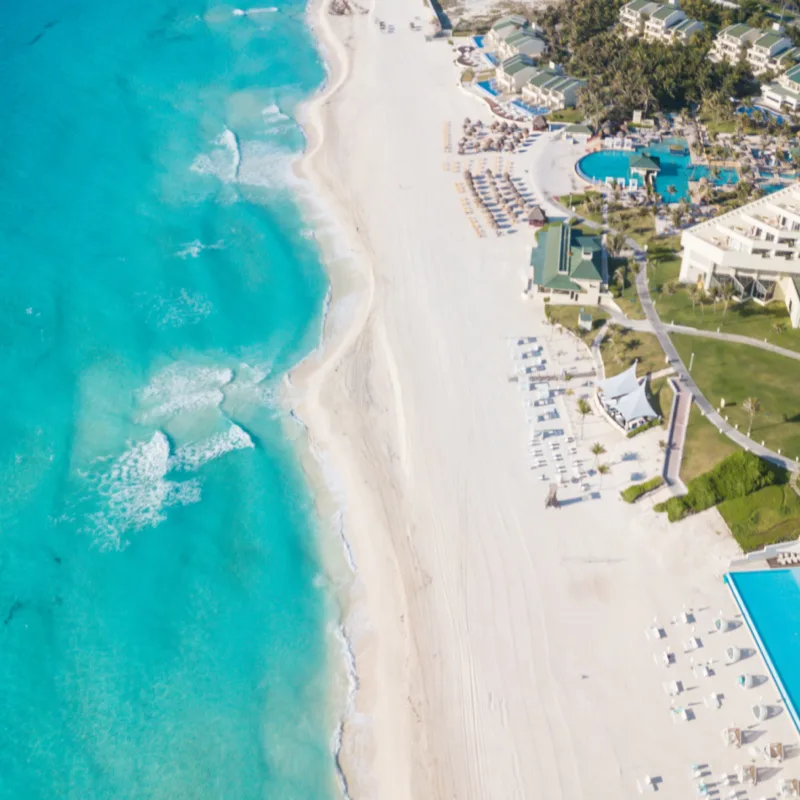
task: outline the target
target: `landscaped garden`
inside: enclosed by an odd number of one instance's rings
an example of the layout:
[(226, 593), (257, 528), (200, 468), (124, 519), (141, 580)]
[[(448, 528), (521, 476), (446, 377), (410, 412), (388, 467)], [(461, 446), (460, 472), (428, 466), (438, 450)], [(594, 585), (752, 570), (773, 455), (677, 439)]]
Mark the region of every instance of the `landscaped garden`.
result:
[(789, 482), (781, 485), (768, 486), (744, 497), (724, 501), (717, 508), (725, 520), (732, 534), (745, 553), (760, 549), (768, 544), (796, 540), (800, 534), (800, 498)]
[(692, 291), (694, 287), (681, 287), (654, 294), (655, 307), (663, 322), (716, 331), (744, 336), (762, 341), (766, 339), (770, 343), (788, 349), (800, 352), (800, 329), (793, 329), (783, 301), (774, 301), (766, 306), (759, 305), (753, 301), (738, 303), (732, 300), (714, 299), (702, 296), (700, 292)]
[(560, 325), (581, 338), (589, 346), (601, 327), (608, 320), (609, 316), (606, 312), (596, 307), (589, 307), (585, 309), (592, 317), (592, 331), (587, 331), (579, 327), (578, 323), (579, 307), (574, 305), (557, 305), (550, 303), (545, 303), (545, 309), (546, 317), (551, 323)]
[(606, 377), (610, 377), (627, 369), (634, 361), (638, 361), (637, 374), (640, 378), (648, 373), (660, 371), (666, 367), (665, 356), (656, 336), (651, 333), (634, 331), (612, 324), (600, 347), (601, 356), (605, 367)]
[(756, 347), (684, 335), (673, 335), (673, 340), (682, 359), (688, 367), (694, 354), (692, 375), (700, 390), (716, 408), (726, 403), (721, 413), (744, 434), (751, 430), (751, 438), (793, 459), (800, 456), (800, 393), (797, 389), (800, 384), (800, 362)]
[(735, 443), (722, 433), (702, 414), (697, 406), (693, 404), (690, 412), (680, 473), (682, 480), (687, 483), (692, 479), (710, 470), (726, 457), (736, 452), (740, 449)]

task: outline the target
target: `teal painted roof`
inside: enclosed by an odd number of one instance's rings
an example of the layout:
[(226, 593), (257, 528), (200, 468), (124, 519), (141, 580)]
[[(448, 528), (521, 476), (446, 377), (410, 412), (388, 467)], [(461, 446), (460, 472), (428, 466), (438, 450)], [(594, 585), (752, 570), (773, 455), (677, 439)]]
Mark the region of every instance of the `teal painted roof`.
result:
[(749, 25), (741, 24), (735, 24), (723, 30), (721, 33), (737, 39), (740, 39), (753, 30)]
[(680, 12), (680, 9), (673, 5), (664, 5), (659, 9), (652, 14), (651, 18), (663, 21), (676, 12)]
[(541, 69), (529, 80), (529, 84), (535, 87), (540, 88), (550, 81), (559, 77), (559, 73), (551, 69)]
[(629, 163), (630, 169), (643, 169), (649, 171), (660, 171), (660, 165), (652, 159), (646, 156), (640, 154), (631, 158)]
[(558, 223), (539, 232), (537, 239), (537, 246), (531, 250), (530, 262), (534, 273), (533, 279), (535, 284), (544, 288), (572, 291), (582, 291), (582, 287), (574, 281), (582, 280), (601, 281), (600, 262), (602, 247), (599, 237), (579, 234), (567, 223)]
[(528, 20), (520, 15), (508, 15), (497, 20), (492, 26), (492, 30), (498, 30), (509, 26), (522, 27), (527, 27), (529, 24)]
[(646, 6), (651, 4), (651, 0), (632, 0), (632, 2), (627, 3), (623, 8), (633, 11), (638, 11), (642, 10)]
[(540, 41), (538, 36), (532, 31), (521, 27), (520, 29), (511, 34), (505, 41), (510, 45), (516, 45), (530, 39), (534, 39)]
[(768, 33), (758, 38), (754, 43), (753, 46), (763, 48), (768, 50), (782, 41), (786, 42), (788, 47), (789, 41), (782, 36), (775, 33)]
[(684, 32), (689, 29), (695, 26), (699, 26), (698, 31), (704, 27), (703, 23), (697, 20), (689, 18), (685, 18), (672, 27), (672, 30), (679, 32)]
[(535, 62), (527, 56), (523, 54), (517, 54), (502, 62), (501, 68), (503, 72), (508, 75), (514, 75), (526, 68), (535, 67)]

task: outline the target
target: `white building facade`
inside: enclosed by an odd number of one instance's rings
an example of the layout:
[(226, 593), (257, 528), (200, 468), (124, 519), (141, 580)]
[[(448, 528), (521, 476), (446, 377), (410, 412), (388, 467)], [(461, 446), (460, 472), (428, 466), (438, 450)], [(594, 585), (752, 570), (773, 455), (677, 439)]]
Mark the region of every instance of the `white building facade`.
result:
[(651, 41), (662, 41), (667, 43), (688, 42), (691, 37), (703, 30), (704, 26), (701, 22), (688, 18), (676, 0), (671, 0), (667, 3), (654, 2), (650, 0), (632, 0), (620, 9), (619, 17), (622, 30), (628, 37), (639, 36)]
[(682, 235), (683, 253), (679, 280), (684, 283), (701, 284), (705, 291), (711, 291), (716, 287), (730, 286), (735, 297), (763, 303), (780, 299), (785, 303), (793, 327), (800, 327), (800, 182), (742, 207), (688, 229)]

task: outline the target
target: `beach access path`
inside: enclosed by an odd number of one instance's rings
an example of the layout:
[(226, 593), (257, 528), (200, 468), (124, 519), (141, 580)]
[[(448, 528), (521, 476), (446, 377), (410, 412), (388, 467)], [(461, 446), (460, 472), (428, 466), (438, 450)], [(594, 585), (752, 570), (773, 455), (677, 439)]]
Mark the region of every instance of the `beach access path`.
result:
[[(528, 455), (530, 434), (518, 385), (511, 382), (510, 337), (551, 335), (540, 305), (523, 298), (533, 231), (478, 239), (465, 214), (455, 186), (468, 160), (442, 154), (442, 125), (458, 126), (465, 117), (491, 119), (484, 103), (460, 90), (454, 53), (445, 40), (428, 42), (407, 23), (424, 9), (401, 0), (378, 0), (367, 15), (327, 17), (318, 26), (327, 53), (343, 61), (331, 69), (331, 84), (346, 78), (334, 95), (325, 96), (310, 115), (323, 125), (324, 137), (306, 167), (341, 233), (336, 252), (327, 251), (333, 290), (324, 346), (292, 374), (300, 415), (343, 500), (341, 519), (357, 573), (342, 614), (358, 672), (358, 692), (346, 722), (340, 761), (353, 799), (512, 800), (640, 796), (636, 784), (647, 774), (660, 777), (661, 798), (686, 797), (692, 763), (707, 762), (732, 771), (737, 756), (721, 744), (720, 727), (738, 719), (745, 726), (749, 697), (726, 684), (724, 712), (698, 709), (695, 721), (678, 726), (662, 685), (668, 676), (694, 683), (674, 619), (685, 606), (735, 613), (720, 577), (739, 549), (714, 514), (697, 515), (674, 526), (643, 502), (625, 505), (618, 495), (639, 473), (634, 441), (619, 437), (597, 499), (545, 511), (546, 485), (531, 474)], [(664, 645), (646, 641), (644, 630), (660, 618), (680, 658), (673, 673), (656, 663)], [(606, 421), (594, 414), (586, 418), (583, 445), (609, 433)], [(380, 32), (376, 17), (396, 25), (395, 34)], [(518, 175), (532, 167), (520, 159)]]

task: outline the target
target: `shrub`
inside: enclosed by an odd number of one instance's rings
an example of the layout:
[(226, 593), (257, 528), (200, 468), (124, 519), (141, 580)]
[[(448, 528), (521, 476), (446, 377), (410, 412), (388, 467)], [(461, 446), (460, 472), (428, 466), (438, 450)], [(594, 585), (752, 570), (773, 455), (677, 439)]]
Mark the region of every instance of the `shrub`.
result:
[(621, 492), (622, 499), (629, 503), (633, 503), (645, 494), (655, 490), (664, 484), (664, 480), (660, 475), (650, 480), (644, 482), (633, 484)]
[(686, 516), (703, 511), (726, 500), (742, 497), (771, 485), (787, 483), (788, 477), (787, 471), (749, 452), (740, 451), (725, 459), (708, 472), (695, 478), (688, 483), (688, 493), (682, 497), (672, 498), (656, 507), (656, 511), (666, 511), (671, 522), (679, 520)]
[(627, 433), (627, 438), (632, 438), (635, 436), (661, 424), (661, 418), (657, 417), (634, 429)]

